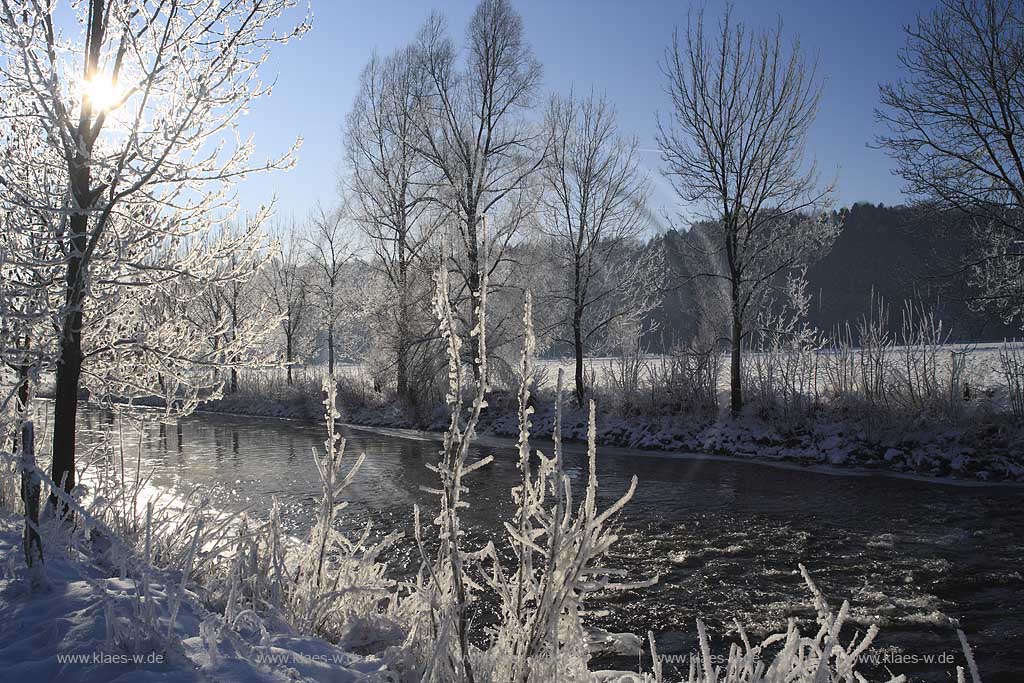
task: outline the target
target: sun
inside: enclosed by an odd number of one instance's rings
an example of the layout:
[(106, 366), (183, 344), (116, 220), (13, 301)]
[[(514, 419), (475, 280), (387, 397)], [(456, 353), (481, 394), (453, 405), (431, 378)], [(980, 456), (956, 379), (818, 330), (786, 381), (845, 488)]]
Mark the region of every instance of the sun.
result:
[(83, 80), (81, 85), (83, 97), (89, 101), (94, 112), (108, 111), (117, 105), (122, 96), (120, 89), (108, 78), (102, 75), (97, 75), (90, 79)]

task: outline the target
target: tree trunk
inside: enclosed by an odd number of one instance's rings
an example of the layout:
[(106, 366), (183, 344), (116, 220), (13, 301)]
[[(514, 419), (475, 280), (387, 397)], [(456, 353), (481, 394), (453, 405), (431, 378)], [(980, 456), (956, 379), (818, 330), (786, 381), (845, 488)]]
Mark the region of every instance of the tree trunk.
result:
[[(63, 480), (65, 491), (70, 493), (75, 484), (75, 445), (78, 399), (83, 359), (82, 336), (88, 264), (86, 253), (89, 243), (89, 211), (97, 199), (91, 188), (91, 171), (90, 162), (94, 140), (84, 133), (91, 118), (91, 104), (86, 101), (81, 112), (73, 159), (68, 159), (70, 190), (75, 210), (70, 217), (67, 234), (68, 257), (65, 278), (65, 296), (60, 325), (60, 344), (55, 381), (51, 476), (58, 486)], [(106, 28), (105, 15), (106, 3), (102, 0), (90, 2), (90, 45), (102, 45)], [(97, 72), (98, 49), (93, 49), (86, 56), (84, 73), (88, 79)], [(103, 226), (95, 226), (92, 239), (99, 239)], [(59, 500), (51, 493), (50, 502), (55, 508)], [(62, 506), (63, 513), (67, 512), (66, 506)]]
[[(215, 365), (213, 369), (213, 381), (217, 383), (220, 379), (221, 369), (219, 365)], [(213, 340), (213, 347), (214, 357), (217, 357), (220, 346), (220, 338), (216, 336)]]
[[(78, 398), (83, 359), (82, 338), (84, 291), (83, 282), (85, 278), (83, 256), (86, 246), (87, 215), (83, 213), (73, 214), (70, 222), (71, 246), (65, 281), (65, 308), (62, 318), (60, 348), (55, 381), (51, 476), (55, 484), (64, 483), (64, 490), (70, 493), (75, 484), (75, 445)], [(56, 496), (50, 495), (50, 502), (55, 508), (58, 501)], [(83, 183), (88, 186), (88, 173)]]
[(722, 222), (727, 226), (726, 239), (726, 255), (729, 272), (731, 314), (732, 318), (731, 331), (730, 400), (731, 414), (734, 419), (741, 413), (743, 407), (741, 349), (743, 333), (743, 326), (740, 288), (743, 270), (740, 265), (738, 229), (730, 212), (725, 211)]
[(742, 322), (739, 315), (734, 313), (732, 322), (731, 347), (730, 383), (731, 391), (731, 412), (733, 417), (738, 416), (742, 410), (743, 404), (741, 372), (742, 368), (741, 363)]
[(29, 380), (28, 375), (29, 369), (28, 365), (23, 364), (18, 367), (18, 381), (19, 383), (17, 395), (18, 399), (18, 404), (17, 408), (19, 413), (24, 417), (26, 417), (28, 405), (29, 393)]
[(328, 364), (329, 376), (333, 378), (334, 376), (335, 360), (334, 335), (333, 324), (329, 324), (327, 330), (328, 336), (327, 340), (328, 352)]
[(409, 403), (408, 370), (408, 319), (409, 315), (408, 306), (408, 265), (406, 261), (406, 247), (403, 233), (399, 240), (398, 247), (399, 273), (398, 277), (399, 313), (397, 328), (396, 363), (396, 389), (398, 400), (403, 403)]
[(34, 438), (34, 426), (30, 419), (22, 423), (21, 451), (21, 496), (24, 508), (25, 524), (23, 535), (23, 549), (26, 561), (35, 583), (39, 583), (42, 576), (41, 567), (43, 556), (40, 537), (38, 533), (40, 494), (40, 483), (36, 470)]
[[(469, 318), (471, 331), (479, 326), (479, 301), (478, 296), (481, 289), (481, 268), (478, 244), (477, 218), (476, 211), (472, 209), (467, 216), (467, 232), (468, 284), (470, 291), (470, 307)], [(479, 337), (466, 345), (466, 349), (470, 356), (474, 380), (479, 385), (482, 379), (481, 367), (483, 360), (479, 356)]]
[[(23, 422), (29, 419), (28, 411), (29, 389), (29, 367), (26, 363), (22, 363), (17, 370), (18, 378), (17, 401), (16, 409), (19, 416)], [(13, 436), (12, 452), (18, 452), (20, 448), (20, 435), (16, 429)], [(29, 338), (26, 334), (25, 343), (25, 349), (27, 353), (29, 346)]]
[[(75, 441), (79, 386), (83, 359), (80, 328), (82, 317), (80, 313), (74, 313), (62, 340), (59, 360), (56, 373), (54, 403), (54, 424), (53, 428), (51, 477), (56, 484), (64, 483), (64, 490), (70, 493), (75, 484)], [(50, 496), (51, 504), (56, 505), (57, 501), (56, 496)]]
[(286, 357), (287, 379), (287, 385), (292, 387), (293, 381), (292, 362), (293, 350), (292, 335), (286, 335)]
[(398, 342), (396, 363), (397, 365), (396, 390), (399, 401), (407, 403), (409, 401), (408, 362), (408, 344), (404, 332), (400, 332)]
[(396, 390), (399, 400), (403, 402), (407, 401), (409, 397), (408, 376), (408, 354), (407, 343), (404, 334), (400, 333), (398, 341), (396, 364)]
[[(231, 338), (233, 342), (237, 342), (238, 318), (238, 289), (239, 285), (236, 282), (233, 286), (231, 304)], [(230, 393), (237, 393), (238, 389), (238, 369), (233, 365), (230, 372)], [(231, 360), (233, 363), (237, 361), (237, 356), (233, 356)]]
[(584, 350), (583, 346), (581, 313), (578, 309), (574, 312), (573, 321), (574, 347), (575, 363), (575, 392), (578, 407), (583, 408), (585, 404), (587, 389), (584, 378)]

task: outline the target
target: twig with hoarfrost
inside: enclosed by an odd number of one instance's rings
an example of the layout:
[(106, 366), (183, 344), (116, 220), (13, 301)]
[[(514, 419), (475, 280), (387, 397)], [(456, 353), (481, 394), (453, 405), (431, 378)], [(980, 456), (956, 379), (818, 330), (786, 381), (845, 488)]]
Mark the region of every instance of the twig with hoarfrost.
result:
[[(560, 430), (564, 375), (561, 369), (558, 375), (553, 457), (530, 451), (531, 413), (529, 383), (532, 372), (534, 345), (531, 299), (528, 294), (524, 308), (524, 344), (520, 367), (519, 419), (520, 431), (518, 446), (521, 484), (512, 490), (517, 506), (514, 523), (506, 523), (507, 540), (517, 562), (507, 574), (493, 545), (487, 547), (489, 567), (481, 567), (487, 584), (501, 601), (501, 619), (495, 629), (490, 647), (480, 658), (487, 664), (489, 680), (516, 683), (556, 679), (585, 680), (588, 676), (588, 644), (582, 621), (582, 604), (587, 594), (604, 589), (627, 589), (651, 585), (656, 579), (629, 584), (617, 582), (620, 572), (602, 567), (599, 562), (618, 538), (610, 524), (633, 495), (637, 482), (635, 475), (624, 495), (602, 512), (597, 510), (596, 422), (594, 401), (589, 402), (588, 457), (588, 478), (583, 500), (575, 507), (570, 478), (563, 465)], [(534, 455), (540, 460), (535, 470), (530, 467)]]
[(174, 633), (174, 627), (183, 594), (193, 568), (193, 564), (200, 539), (202, 535), (203, 527), (202, 520), (197, 525), (181, 573), (181, 579), (172, 599), (170, 616), (168, 620), (167, 637), (167, 644), (171, 643)]
[[(730, 645), (724, 664), (716, 665), (718, 660), (712, 651), (711, 640), (703, 621), (697, 620), (698, 646), (690, 661), (687, 683), (866, 683), (866, 677), (856, 670), (858, 662), (870, 647), (879, 631), (873, 624), (862, 636), (854, 636), (845, 647), (840, 641), (840, 634), (849, 615), (849, 602), (844, 602), (838, 613), (834, 613), (804, 566), (800, 565), (800, 571), (811, 594), (817, 615), (818, 630), (812, 638), (800, 633), (795, 620), (790, 619), (785, 631), (770, 635), (755, 646), (751, 643), (746, 632), (740, 624), (736, 624), (741, 641)], [(625, 675), (615, 680), (621, 682), (661, 683), (663, 676), (653, 635), (649, 635), (651, 643), (651, 655), (654, 659), (653, 674)], [(884, 683), (907, 683), (905, 675), (890, 675)], [(767, 659), (767, 652), (775, 650), (774, 656)]]
[(476, 470), (490, 463), (494, 458), (488, 456), (471, 463), (467, 462), (481, 410), (486, 406), (487, 382), (486, 306), (488, 280), (486, 270), (480, 274), (480, 289), (473, 292), (476, 325), (470, 332), (470, 338), (476, 338), (476, 355), (473, 364), (478, 376), (474, 386), (475, 392), (467, 417), (463, 417), (463, 389), (465, 382), (461, 353), (461, 340), (457, 331), (455, 314), (451, 304), (448, 271), (441, 267), (437, 273), (434, 306), (441, 336), (448, 348), (449, 386), (447, 401), (450, 411), (449, 427), (444, 436), (440, 462), (427, 466), (439, 476), (439, 487), (423, 489), (438, 496), (441, 508), (434, 522), (439, 532), (439, 545), (434, 557), (430, 558), (423, 544), (417, 509), (415, 533), (430, 581), (422, 598), (429, 606), (432, 639), (437, 639), (434, 653), (425, 665), (424, 680), (466, 681), (472, 683), (476, 680), (472, 659), (467, 608), (479, 586), (466, 572), (466, 562), (477, 556), (464, 550), (460, 511), (469, 505), (462, 497), (468, 490), (463, 480)]
[[(272, 588), (273, 593), (283, 594), (287, 602), (287, 613), (293, 626), (304, 632), (328, 635), (338, 642), (350, 639), (357, 620), (368, 623), (376, 612), (376, 604), (392, 590), (394, 584), (383, 576), (387, 566), (377, 561), (380, 554), (400, 539), (400, 532), (386, 535), (376, 543), (369, 543), (371, 530), (368, 525), (361, 536), (353, 540), (335, 528), (339, 513), (348, 506), (342, 497), (366, 459), (362, 452), (346, 471), (343, 466), (346, 441), (337, 433), (336, 383), (328, 377), (323, 384), (326, 397), (324, 401), (328, 435), (324, 445), (324, 456), (313, 454), (322, 487), (321, 499), (315, 523), (299, 556), (290, 585)], [(280, 532), (273, 518), (269, 537), (272, 545), (279, 544)], [(275, 573), (280, 576), (286, 573), (281, 561), (271, 558)]]

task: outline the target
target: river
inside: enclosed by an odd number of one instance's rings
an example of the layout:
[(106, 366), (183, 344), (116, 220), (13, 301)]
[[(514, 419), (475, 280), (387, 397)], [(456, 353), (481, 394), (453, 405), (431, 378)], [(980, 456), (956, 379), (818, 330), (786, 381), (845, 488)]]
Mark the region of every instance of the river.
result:
[[(952, 619), (968, 634), (986, 683), (1018, 681), (1024, 669), (1024, 653), (1017, 645), (1024, 637), (1024, 489), (1018, 487), (962, 486), (881, 476), (853, 476), (718, 459), (661, 457), (598, 449), (601, 505), (606, 505), (624, 491), (634, 473), (640, 479), (637, 493), (620, 518), (623, 534), (606, 565), (624, 568), (636, 579), (660, 574), (657, 586), (599, 599), (594, 624), (611, 631), (655, 632), (661, 655), (686, 654), (695, 646), (695, 619), (702, 618), (719, 637), (735, 618), (756, 636), (784, 626), (787, 617), (809, 618), (814, 612), (796, 565), (804, 562), (834, 607), (850, 598), (856, 625), (878, 624), (882, 631), (875, 647), (888, 652), (888, 668), (916, 680), (944, 681), (954, 665), (943, 662), (960, 655)], [(129, 460), (138, 458), (156, 486), (185, 493), (198, 485), (209, 488), (217, 507), (266, 514), (273, 496), (279, 499), (287, 531), (300, 535), (308, 529), (320, 489), (310, 450), (322, 447), (325, 436), (320, 426), (273, 419), (197, 414), (161, 428), (151, 419), (139, 429), (127, 424), (122, 434)], [(366, 461), (349, 490), (342, 523), (354, 529), (370, 521), (379, 529), (410, 529), (414, 503), (433, 510), (434, 498), (419, 488), (435, 481), (425, 464), (437, 459), (437, 441), (347, 427), (350, 454), (365, 450)], [(510, 490), (519, 480), (512, 446), (489, 444), (476, 450), (495, 454), (495, 462), (472, 476), (465, 521), (473, 541), (499, 537), (501, 520), (511, 518)], [(81, 440), (91, 442), (119, 423), (117, 417), (89, 408), (81, 414)], [(577, 481), (586, 476), (583, 449), (570, 448), (565, 461)], [(397, 568), (411, 566), (408, 544), (391, 560)], [(635, 669), (636, 659), (603, 658), (599, 663)]]

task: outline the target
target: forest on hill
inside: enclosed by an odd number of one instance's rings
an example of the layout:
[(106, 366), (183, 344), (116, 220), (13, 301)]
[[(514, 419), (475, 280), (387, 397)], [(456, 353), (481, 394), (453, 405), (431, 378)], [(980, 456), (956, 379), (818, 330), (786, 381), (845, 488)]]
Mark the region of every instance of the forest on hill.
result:
[[(810, 325), (827, 332), (849, 324), (856, 341), (856, 323), (871, 311), (873, 301), (883, 300), (890, 310), (889, 331), (897, 335), (901, 321), (899, 311), (908, 300), (933, 310), (954, 342), (990, 342), (1021, 337), (1020, 326), (1003, 322), (990, 310), (978, 310), (963, 261), (972, 231), (967, 218), (950, 218), (923, 208), (858, 202), (837, 212), (842, 218), (842, 230), (829, 251), (808, 267), (806, 279), (811, 302), (807, 318)], [(691, 230), (670, 230), (652, 240), (650, 247), (663, 249), (669, 278), (665, 297), (651, 315), (654, 331), (649, 334), (649, 350), (669, 350), (673, 344), (687, 343), (696, 332), (698, 294), (687, 254), (694, 252), (696, 236)]]

